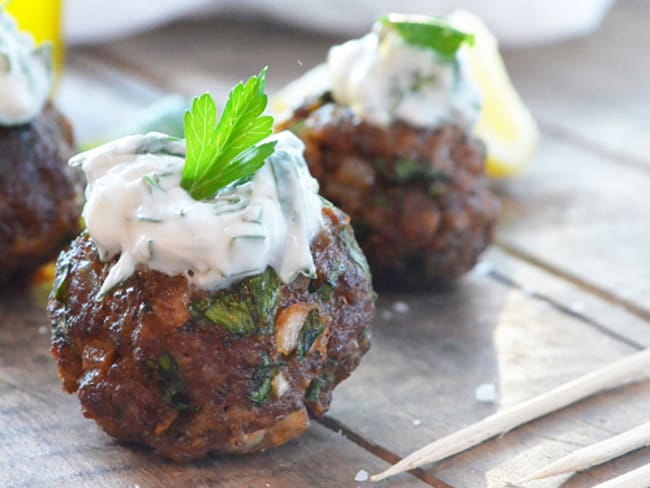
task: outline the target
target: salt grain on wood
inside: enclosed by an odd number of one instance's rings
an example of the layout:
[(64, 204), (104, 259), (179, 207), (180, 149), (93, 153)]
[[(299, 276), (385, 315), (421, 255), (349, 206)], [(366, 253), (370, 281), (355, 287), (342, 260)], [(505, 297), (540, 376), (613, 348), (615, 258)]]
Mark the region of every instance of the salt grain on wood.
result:
[(369, 473), (365, 470), (362, 469), (357, 472), (355, 476), (354, 481), (359, 482), (364, 482), (368, 480), (369, 478)]
[(401, 314), (405, 314), (409, 312), (410, 311), (410, 307), (409, 306), (406, 302), (402, 301), (398, 301), (394, 302), (392, 307), (394, 312)]
[(497, 400), (497, 396), (496, 387), (494, 383), (486, 383), (478, 386), (475, 390), (475, 397), (478, 402), (485, 403), (495, 403)]

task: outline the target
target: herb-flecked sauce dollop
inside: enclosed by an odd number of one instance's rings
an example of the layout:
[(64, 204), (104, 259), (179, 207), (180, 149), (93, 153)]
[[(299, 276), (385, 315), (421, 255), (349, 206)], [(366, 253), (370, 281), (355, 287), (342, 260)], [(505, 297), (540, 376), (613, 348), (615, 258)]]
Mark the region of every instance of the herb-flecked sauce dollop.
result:
[(266, 139), (277, 142), (275, 151), (251, 179), (234, 184), (222, 190), (214, 198), (196, 201), (180, 185), (185, 158), (185, 143), (157, 133), (126, 137), (77, 156), (71, 160), (71, 164), (81, 166), (87, 178), (86, 203), (83, 212), (88, 231), (104, 262), (119, 254), (117, 262), (113, 265), (99, 293), (100, 298), (131, 275), (139, 264), (169, 275), (184, 274), (195, 285), (204, 289), (222, 289), (248, 276), (259, 274), (271, 265), (283, 282), (290, 283), (300, 274), (314, 277), (315, 267), (310, 248), (311, 240), (322, 227), (322, 205), (316, 180), (309, 173), (303, 154), (304, 144), (290, 132), (282, 132)]
[(434, 128), (441, 124), (451, 122), (466, 130), (471, 130), (477, 121), (481, 105), (481, 93), (469, 74), (463, 47), (450, 58), (441, 56), (431, 49), (410, 44), (394, 31), (377, 22), (370, 33), (359, 39), (352, 40), (331, 48), (327, 62), (333, 99), (339, 104), (349, 106), (357, 116), (366, 121), (385, 128), (397, 119), (417, 127)]

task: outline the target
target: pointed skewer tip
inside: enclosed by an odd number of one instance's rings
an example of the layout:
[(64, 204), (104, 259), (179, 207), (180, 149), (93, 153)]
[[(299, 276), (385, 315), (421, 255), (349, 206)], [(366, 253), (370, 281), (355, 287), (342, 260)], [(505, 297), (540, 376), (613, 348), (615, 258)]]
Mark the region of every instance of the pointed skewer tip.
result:
[(369, 478), (371, 482), (378, 482), (390, 476), (389, 470), (385, 470), (385, 471), (372, 475)]
[(520, 480), (519, 483), (523, 484), (539, 480), (553, 476), (555, 475), (547, 473), (545, 470), (541, 470), (525, 478)]

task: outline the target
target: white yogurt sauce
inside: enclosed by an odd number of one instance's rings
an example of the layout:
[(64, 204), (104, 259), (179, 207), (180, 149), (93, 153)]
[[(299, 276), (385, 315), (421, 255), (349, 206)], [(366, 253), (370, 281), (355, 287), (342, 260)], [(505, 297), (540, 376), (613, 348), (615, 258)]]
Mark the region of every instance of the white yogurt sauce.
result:
[(19, 31), (14, 19), (0, 7), (0, 125), (7, 126), (13, 126), (27, 123), (36, 117), (43, 108), (49, 96), (53, 79), (51, 45), (45, 44), (36, 48), (33, 39), (29, 34)]
[(315, 276), (315, 267), (310, 248), (311, 242), (322, 226), (322, 205), (318, 192), (318, 184), (309, 172), (303, 155), (304, 143), (287, 131), (267, 138), (277, 142), (274, 153), (248, 183), (226, 188), (211, 200), (195, 201), (180, 185), (185, 158), (185, 142), (157, 133), (127, 137), (72, 158), (70, 164), (81, 166), (88, 180), (83, 216), (89, 233), (104, 262), (119, 254), (119, 259), (111, 269), (99, 293), (101, 297), (131, 275), (140, 264), (169, 275), (185, 274), (190, 282), (203, 289), (222, 289), (246, 277), (260, 273), (271, 265), (283, 282), (290, 283), (300, 274)]
[(362, 119), (380, 126), (387, 126), (395, 120), (401, 120), (418, 127), (433, 127), (446, 122), (452, 122), (467, 130), (473, 128), (480, 110), (481, 100), (479, 89), (470, 77), (462, 47), (451, 60), (441, 58), (431, 49), (408, 44), (396, 33), (376, 22), (372, 32), (361, 38), (330, 48), (328, 63), (333, 98), (337, 103), (348, 106)]

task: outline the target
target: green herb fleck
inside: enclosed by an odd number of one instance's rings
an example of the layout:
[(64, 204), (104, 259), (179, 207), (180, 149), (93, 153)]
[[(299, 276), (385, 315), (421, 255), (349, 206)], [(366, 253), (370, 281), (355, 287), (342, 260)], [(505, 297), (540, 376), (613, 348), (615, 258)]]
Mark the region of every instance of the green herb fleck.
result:
[(69, 282), (70, 277), (69, 273), (70, 263), (66, 254), (62, 252), (57, 260), (56, 269), (56, 273), (53, 287), (54, 291), (54, 298), (60, 302), (65, 302), (68, 296)]
[(230, 289), (222, 291), (210, 298), (193, 302), (190, 308), (190, 313), (196, 320), (209, 322), (225, 328), (231, 333), (241, 335), (252, 334), (258, 331), (265, 333), (270, 333), (274, 323), (280, 296), (281, 283), (275, 271), (269, 267), (264, 273), (245, 279)]
[(329, 281), (329, 280), (316, 290), (318, 295), (323, 301), (327, 301), (331, 300), (332, 296), (334, 295), (335, 287), (335, 282)]
[(408, 160), (398, 160), (394, 166), (394, 177), (396, 182), (401, 183), (414, 183), (418, 182), (427, 183), (431, 183), (439, 181), (448, 184), (451, 180), (449, 176), (432, 167), (430, 163), (407, 159)]
[(346, 227), (340, 232), (340, 236), (347, 248), (349, 258), (358, 265), (369, 280), (371, 280), (371, 276), (369, 266), (366, 259), (355, 238), (354, 234), (350, 228)]
[(255, 403), (260, 404), (264, 402), (271, 390), (272, 381), (279, 369), (278, 365), (274, 364), (268, 354), (264, 353), (260, 364), (253, 377), (253, 381), (254, 385), (249, 397)]
[(323, 196), (319, 195), (320, 200), (323, 207), (330, 208), (335, 208), (334, 204), (325, 198)]
[(387, 195), (380, 193), (376, 193), (371, 198), (371, 204), (375, 207), (386, 208), (390, 207), (394, 205), (394, 199)]
[(160, 389), (162, 397), (165, 403), (171, 407), (179, 411), (191, 411), (195, 412), (199, 409), (192, 405), (184, 395), (185, 383), (180, 373), (176, 362), (173, 356), (169, 353), (164, 353), (158, 357), (147, 361), (146, 365), (150, 370), (154, 372), (160, 385)]
[(136, 218), (139, 222), (152, 223), (161, 223), (164, 222), (160, 219), (153, 217), (138, 215), (137, 214)]
[(365, 327), (362, 331), (361, 333), (361, 337), (363, 342), (370, 343), (372, 338), (372, 334), (369, 327)]
[(334, 101), (333, 94), (331, 90), (327, 90), (321, 94), (317, 97), (317, 102), (324, 105), (330, 103), (334, 103)]
[(409, 88), (413, 92), (421, 92), (424, 88), (435, 84), (438, 80), (436, 75), (423, 76), (420, 72), (416, 72), (412, 74), (411, 83)]
[(322, 301), (328, 301), (332, 298), (341, 275), (345, 271), (345, 267), (343, 261), (339, 261), (332, 271), (326, 276), (324, 281), (319, 287), (319, 280), (311, 280), (307, 290), (311, 293), (316, 293)]
[(384, 28), (395, 31), (409, 44), (434, 50), (440, 56), (444, 58), (453, 58), (463, 43), (473, 46), (475, 42), (475, 36), (452, 27), (447, 20), (439, 17), (419, 16), (390, 14), (381, 17), (377, 20)]
[(316, 402), (320, 396), (321, 390), (321, 384), (318, 378), (314, 378), (310, 383), (306, 392), (305, 396), (306, 400), (312, 402)]
[(153, 193), (154, 190), (162, 191), (163, 192), (167, 192), (160, 184), (160, 179), (159, 175), (155, 175), (152, 177), (148, 175), (144, 175), (142, 179), (147, 186), (149, 193)]
[(300, 137), (305, 134), (306, 129), (307, 129), (305, 120), (297, 120), (297, 121), (291, 124), (288, 129), (293, 133), (298, 136)]
[(149, 261), (153, 260), (154, 258), (154, 241), (151, 239), (149, 239), (147, 243), (149, 256)]
[(180, 157), (184, 157), (185, 155), (182, 144), (180, 144), (181, 139), (170, 135), (152, 132), (146, 134), (141, 145), (136, 150), (136, 154), (144, 154), (167, 155)]
[(301, 358), (305, 357), (320, 334), (326, 329), (320, 318), (320, 314), (318, 309), (312, 309), (309, 313), (301, 330), (298, 338), (297, 349), (297, 357)]
[(273, 117), (262, 115), (267, 105), (267, 96), (264, 91), (265, 85), (266, 67), (257, 76), (253, 76), (245, 83), (240, 83), (232, 89), (218, 124), (216, 103), (208, 93), (194, 99), (191, 110), (186, 112), (184, 121), (187, 150), (181, 185), (196, 201), (210, 198), (227, 186), (253, 174), (262, 166), (267, 158), (274, 152), (275, 142), (259, 143), (272, 133)]
[(10, 56), (5, 52), (0, 51), (0, 60), (2, 60), (0, 63), (0, 70), (4, 73), (10, 73), (12, 69), (12, 64)]
[(242, 241), (264, 241), (266, 238), (266, 236), (262, 234), (254, 234), (246, 235), (242, 234), (244, 235), (240, 235), (232, 237), (230, 241), (230, 245), (233, 246)]
[(245, 198), (237, 194), (231, 195), (220, 195), (214, 199), (215, 204), (214, 207), (214, 215), (221, 215), (226, 213), (230, 213), (244, 209), (248, 205), (249, 201)]
[(316, 402), (319, 398), (323, 389), (328, 387), (335, 382), (335, 376), (332, 374), (327, 374), (323, 373), (319, 378), (314, 378), (310, 383), (307, 389), (305, 396), (306, 400), (312, 402)]

